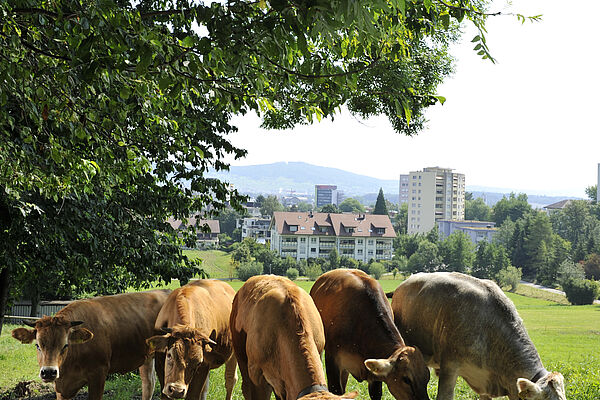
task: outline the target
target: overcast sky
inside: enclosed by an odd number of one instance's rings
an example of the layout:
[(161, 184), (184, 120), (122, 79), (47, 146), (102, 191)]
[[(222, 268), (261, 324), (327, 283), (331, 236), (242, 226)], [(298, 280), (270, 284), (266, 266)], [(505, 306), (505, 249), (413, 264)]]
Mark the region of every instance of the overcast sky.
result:
[(427, 112), (428, 125), (418, 136), (411, 138), (395, 134), (386, 118), (378, 118), (361, 121), (344, 112), (332, 122), (328, 120), (309, 126), (301, 126), (289, 131), (264, 131), (259, 128), (260, 122), (256, 116), (249, 115), (234, 120), (240, 131), (232, 136), (233, 144), (249, 150), (246, 158), (231, 165), (250, 165), (286, 161), (302, 161), (317, 165), (337, 168), (383, 179), (397, 179), (399, 174), (429, 166), (448, 167), (466, 175), (467, 187), (484, 186), (534, 193), (585, 197), (584, 188), (597, 182), (597, 165), (600, 161), (600, 140), (598, 120), (600, 112), (600, 61), (598, 24), (600, 0), (515, 0), (509, 10), (498, 0), (490, 11), (513, 10), (526, 15), (544, 14), (541, 22), (520, 24), (513, 16), (492, 17), (488, 24), (488, 44), (498, 63), (494, 64), (480, 58), (472, 50), (471, 40), (476, 33), (468, 28), (462, 42), (451, 50), (457, 60), (455, 74), (439, 87), (438, 94), (447, 97), (446, 104), (433, 106)]

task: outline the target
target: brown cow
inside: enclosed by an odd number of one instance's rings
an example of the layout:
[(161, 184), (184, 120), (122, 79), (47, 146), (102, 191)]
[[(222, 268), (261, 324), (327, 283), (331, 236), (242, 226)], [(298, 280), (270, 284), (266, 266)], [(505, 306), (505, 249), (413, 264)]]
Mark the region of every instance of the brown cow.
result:
[(35, 329), (18, 328), (12, 331), (12, 336), (23, 343), (30, 343), (36, 339), (37, 356), (40, 367), (40, 377), (45, 382), (54, 382), (58, 400), (72, 398), (84, 385), (88, 385), (90, 400), (98, 400), (102, 398), (107, 375), (113, 373), (125, 373), (139, 368), (142, 382), (142, 399), (147, 400), (151, 398), (154, 387), (154, 361), (146, 356), (146, 339), (153, 335), (156, 317), (170, 291), (157, 290), (137, 293), (122, 294), (75, 301), (66, 306), (53, 317), (44, 317), (32, 324)]
[(427, 386), (430, 376), (429, 371), (418, 348), (406, 346), (394, 322), (391, 308), (379, 283), (361, 270), (337, 269), (319, 276), (310, 293), (321, 316), (325, 331), (325, 360), (329, 388), (332, 393), (340, 394), (344, 393), (349, 373), (358, 381), (367, 381), (371, 399), (380, 400), (382, 395), (382, 382), (386, 383), (391, 394), (398, 399), (416, 400), (427, 399)]
[(407, 342), (420, 348), (429, 366), (435, 368), (439, 375), (438, 400), (453, 400), (456, 378), (461, 375), (473, 389), (484, 400), (507, 395), (510, 400), (524, 399), (531, 400), (565, 400), (563, 377), (560, 373), (546, 371), (514, 305), (494, 282), (458, 273), (439, 272), (430, 274), (422, 273), (413, 275), (399, 286), (393, 294), (392, 306), (396, 325)]
[[(229, 318), (235, 292), (229, 284), (218, 280), (207, 279), (195, 281), (173, 291), (160, 311), (155, 323), (155, 330), (169, 332), (165, 335), (152, 337), (147, 341), (152, 351), (158, 352), (156, 359), (158, 375), (163, 388), (163, 394), (170, 398), (205, 399), (207, 395), (209, 370), (225, 364), (226, 396), (227, 400), (231, 399), (233, 388), (237, 380), (236, 369), (237, 363), (233, 353), (229, 328)], [(166, 351), (166, 362), (163, 356)]]
[[(333, 400), (341, 397), (329, 393), (325, 385), (325, 377), (320, 358), (325, 341), (322, 323), (317, 310), (310, 296), (287, 278), (269, 275), (251, 277), (236, 294), (233, 304), (230, 323), (234, 348), (242, 376), (242, 392), (246, 400), (268, 400), (273, 390), (278, 399), (290, 400), (303, 399)], [(352, 393), (346, 398), (354, 398), (357, 393)]]

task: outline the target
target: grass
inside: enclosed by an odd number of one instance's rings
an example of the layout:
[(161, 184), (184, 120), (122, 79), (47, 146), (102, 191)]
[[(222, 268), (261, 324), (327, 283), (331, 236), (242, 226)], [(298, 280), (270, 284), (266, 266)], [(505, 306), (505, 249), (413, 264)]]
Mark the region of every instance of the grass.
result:
[[(565, 377), (566, 393), (568, 400), (600, 400), (600, 306), (568, 306), (551, 299), (528, 297), (519, 294), (520, 286), (516, 293), (507, 293), (508, 297), (514, 302), (539, 353), (546, 368), (550, 370), (560, 371)], [(37, 373), (38, 369), (33, 345), (22, 345), (10, 337), (10, 330), (15, 326), (5, 326), (0, 341), (0, 393), (15, 386), (17, 382), (24, 380), (38, 380)], [(107, 383), (106, 388), (108, 393), (103, 397), (108, 400), (124, 400), (140, 394), (140, 379), (132, 372), (123, 376), (115, 375)], [(225, 397), (224, 378), (224, 367), (212, 371), (209, 398), (219, 399)], [(455, 392), (455, 400), (474, 400), (478, 398), (460, 377)], [(347, 391), (357, 390), (361, 399), (369, 399), (366, 383), (358, 383), (350, 377)], [(380, 281), (385, 292), (393, 291), (402, 279), (384, 279)], [(430, 398), (434, 399), (437, 391), (437, 379), (433, 373), (428, 389)], [(546, 297), (546, 293), (534, 288), (525, 288), (529, 296)], [(308, 292), (314, 283), (309, 281), (296, 281), (298, 285)], [(234, 399), (242, 400), (240, 377), (234, 392)], [(243, 282), (233, 281), (230, 285), (237, 290), (242, 286)], [(394, 399), (384, 386), (384, 400)], [(218, 254), (215, 254), (214, 263), (218, 262)]]

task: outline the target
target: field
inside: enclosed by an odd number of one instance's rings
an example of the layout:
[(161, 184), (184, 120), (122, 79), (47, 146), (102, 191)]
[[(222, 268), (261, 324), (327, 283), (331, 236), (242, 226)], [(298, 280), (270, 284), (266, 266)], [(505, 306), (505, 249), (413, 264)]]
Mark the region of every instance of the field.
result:
[[(600, 400), (600, 306), (569, 306), (546, 300), (508, 293), (523, 319), (530, 335), (540, 354), (546, 369), (562, 372), (566, 380), (567, 400)], [(38, 369), (33, 345), (22, 345), (10, 337), (11, 326), (5, 326), (0, 341), (0, 399), (11, 398), (7, 394), (3, 397), (1, 393), (6, 392), (19, 382), (29, 380), (40, 380), (36, 377)], [(124, 376), (113, 376), (107, 381), (105, 399), (130, 399), (140, 393), (139, 379), (135, 374), (131, 373)], [(223, 373), (222, 368), (211, 372), (211, 382), (209, 399), (222, 399), (225, 395)], [(459, 377), (455, 399), (459, 400), (476, 399), (478, 398)], [(362, 399), (369, 399), (366, 383), (359, 384), (351, 378), (347, 390), (358, 390)], [(385, 292), (391, 291), (396, 288), (400, 280), (384, 279), (380, 281)], [(429, 388), (429, 395), (434, 400), (437, 389), (437, 380), (433, 373)], [(243, 399), (239, 380), (234, 393), (234, 399)], [(298, 285), (309, 292), (313, 282), (298, 281)], [(391, 396), (384, 385), (384, 400), (392, 400)], [(239, 281), (234, 281), (230, 284), (237, 290), (243, 283)], [(544, 298), (545, 293), (527, 292)], [(213, 262), (218, 263), (219, 257), (215, 257)]]

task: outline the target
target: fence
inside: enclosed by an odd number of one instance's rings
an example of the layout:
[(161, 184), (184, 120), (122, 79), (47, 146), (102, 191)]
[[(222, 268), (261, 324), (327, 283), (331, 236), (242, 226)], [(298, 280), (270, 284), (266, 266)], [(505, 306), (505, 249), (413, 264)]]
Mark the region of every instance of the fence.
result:
[(35, 320), (45, 315), (53, 315), (70, 303), (70, 301), (41, 301), (39, 304), (37, 315), (36, 317), (30, 317), (31, 309), (31, 302), (27, 301), (21, 301), (14, 304), (12, 308), (9, 310), (8, 315), (4, 315), (7, 322), (20, 323), (25, 320)]

